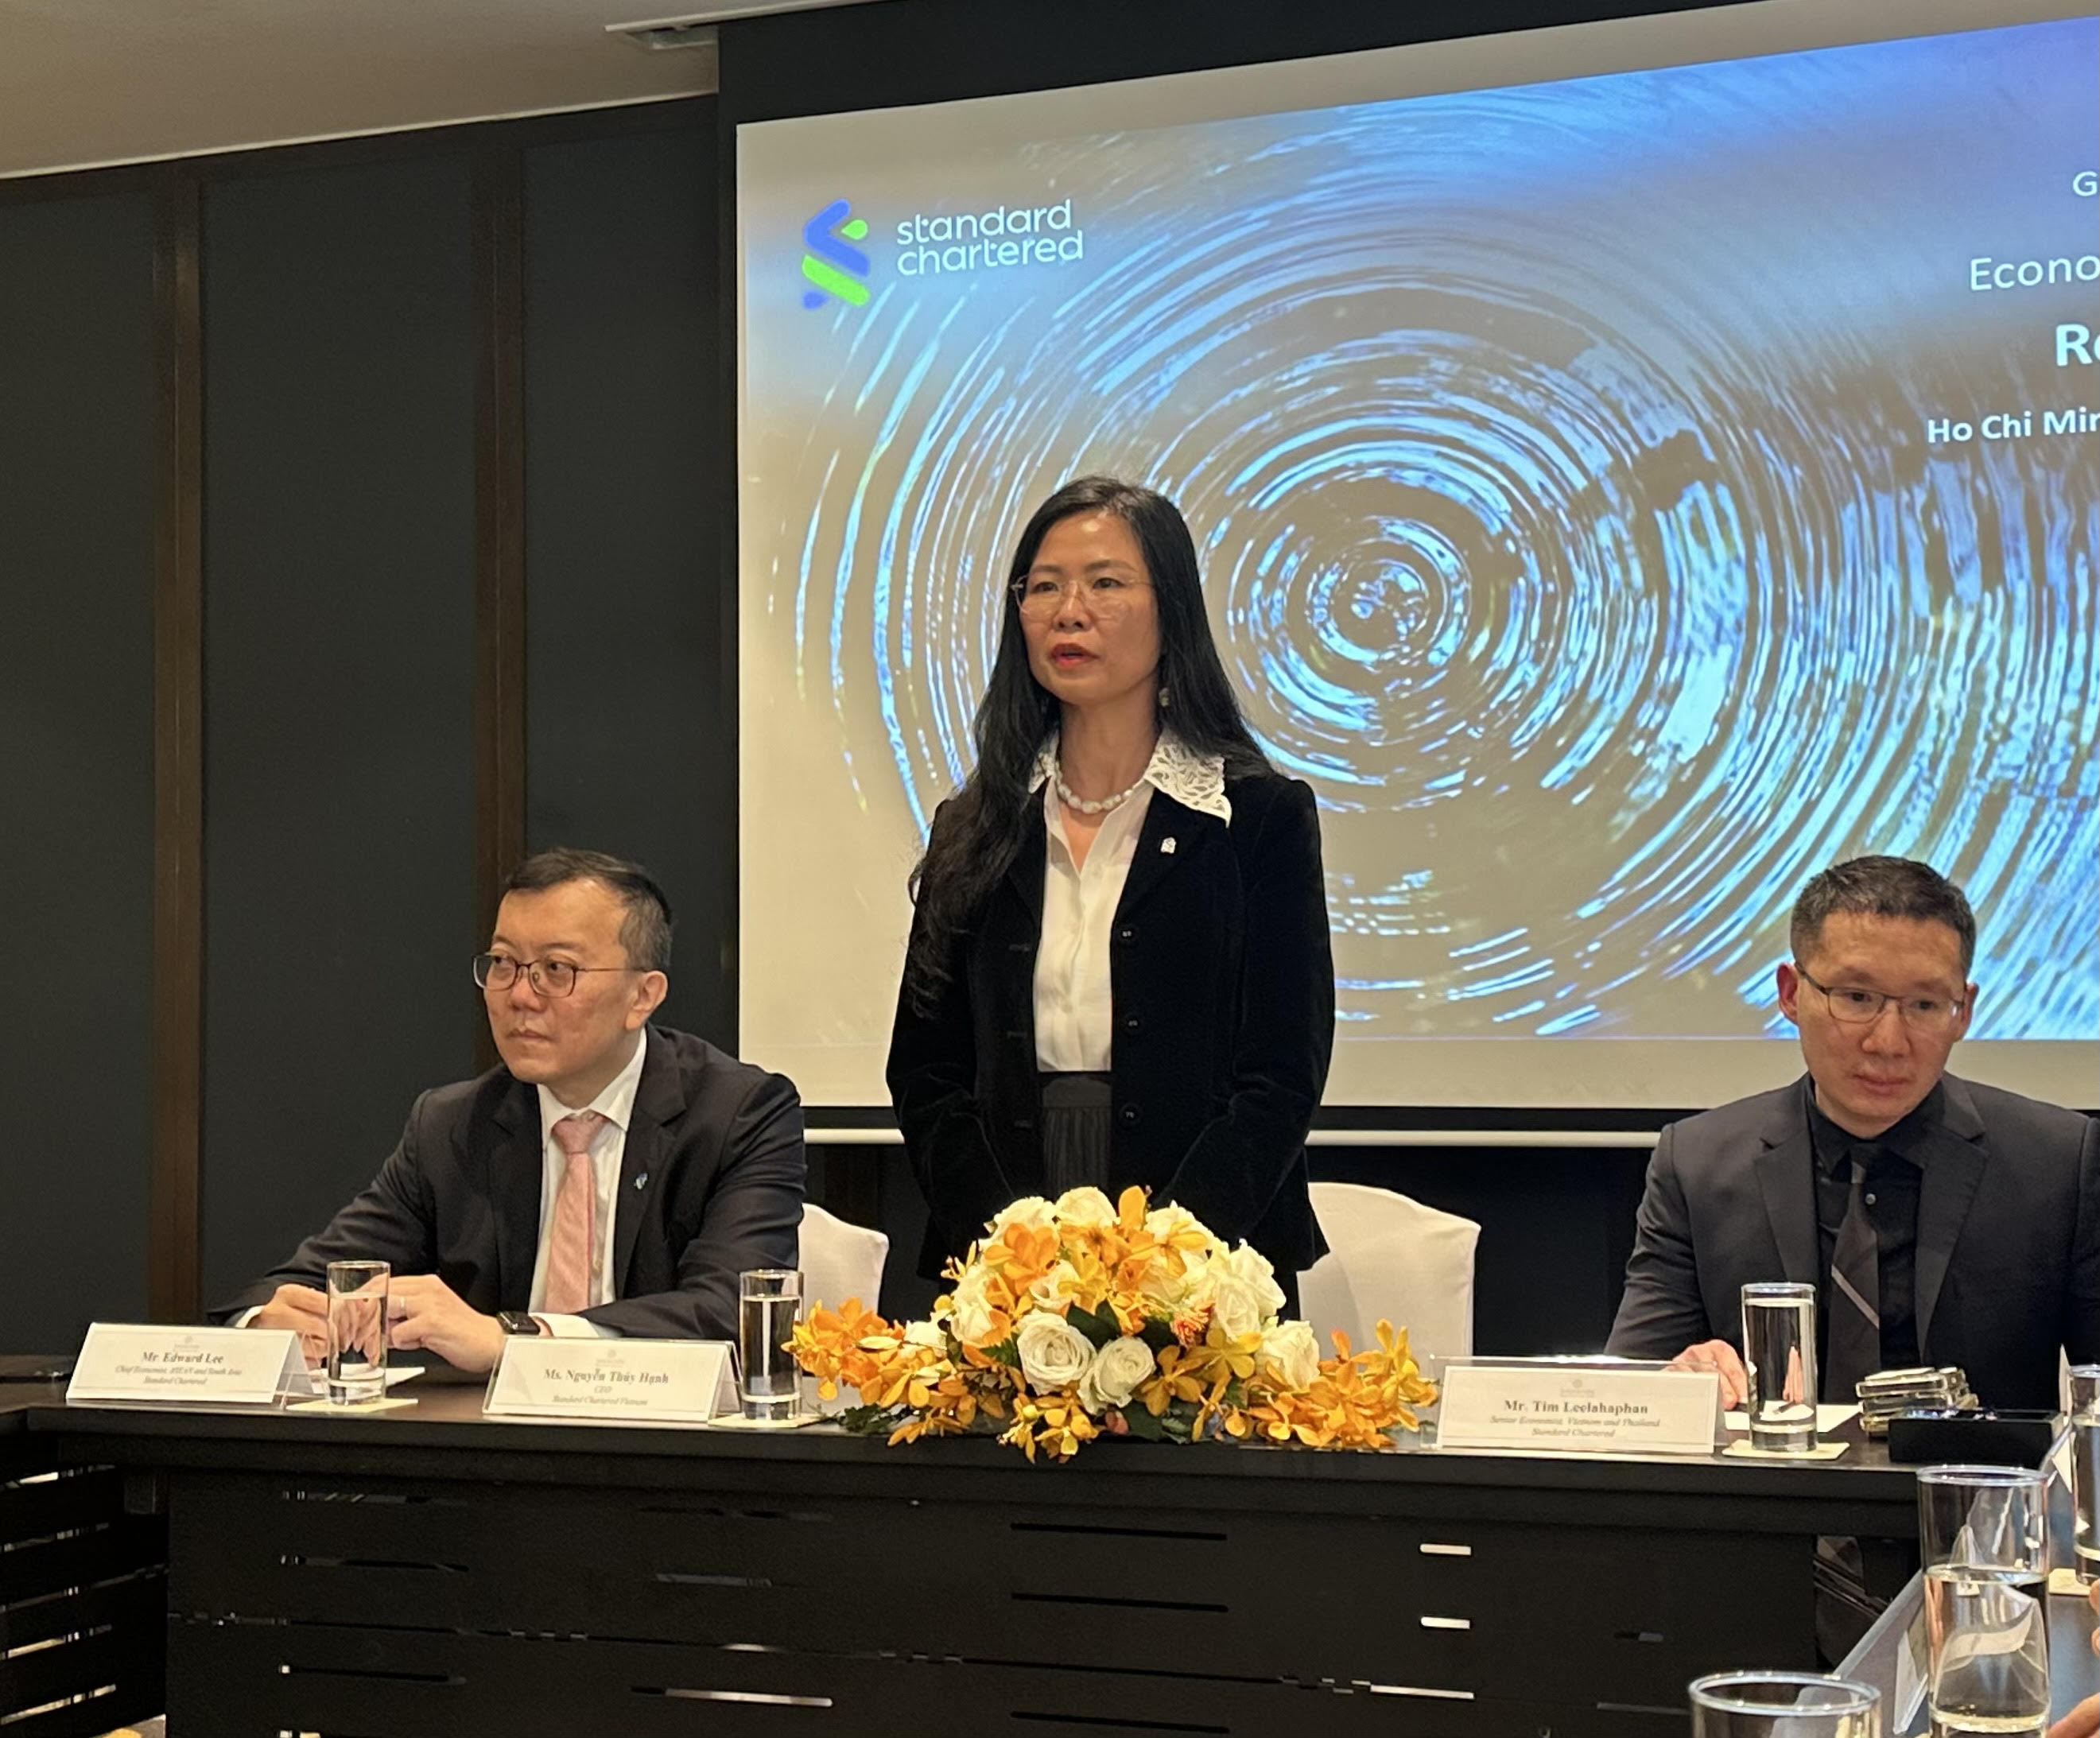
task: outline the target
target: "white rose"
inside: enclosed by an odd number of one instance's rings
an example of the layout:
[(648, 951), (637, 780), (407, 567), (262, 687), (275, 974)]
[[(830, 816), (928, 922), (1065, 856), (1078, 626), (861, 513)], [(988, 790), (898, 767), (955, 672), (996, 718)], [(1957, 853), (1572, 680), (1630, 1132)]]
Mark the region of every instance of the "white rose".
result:
[(1228, 1269), (1221, 1271), (1216, 1263), (1207, 1275), (1205, 1289), (1212, 1311), (1211, 1321), (1228, 1337), (1236, 1339), (1262, 1332), (1266, 1312), (1260, 1296), (1252, 1286)]
[(1142, 1299), (1158, 1313), (1171, 1315), (1178, 1312), (1188, 1300), (1199, 1278), (1199, 1268), (1194, 1263), (1185, 1263), (1180, 1273), (1171, 1272), (1165, 1259), (1156, 1257), (1149, 1263), (1138, 1290)]
[(1318, 1378), (1319, 1356), (1317, 1344), (1311, 1325), (1300, 1320), (1277, 1323), (1263, 1333), (1259, 1356), (1274, 1366), (1277, 1374), (1287, 1386), (1294, 1389), (1307, 1388)]
[(990, 1342), (994, 1330), (993, 1310), (986, 1293), (986, 1277), (982, 1270), (972, 1268), (956, 1282), (948, 1321), (949, 1329), (962, 1343), (982, 1348)]
[(1078, 1392), (1081, 1404), (1089, 1413), (1098, 1414), (1105, 1410), (1127, 1406), (1137, 1387), (1154, 1373), (1154, 1360), (1150, 1348), (1140, 1339), (1127, 1336), (1110, 1341), (1099, 1350), (1082, 1379)]
[(1085, 1374), (1093, 1358), (1093, 1348), (1085, 1337), (1058, 1315), (1039, 1310), (1023, 1317), (1016, 1335), (1016, 1347), (1024, 1377), (1038, 1393), (1051, 1393), (1077, 1383)]
[(1155, 1239), (1163, 1242), (1175, 1235), (1191, 1230), (1201, 1232), (1207, 1239), (1209, 1233), (1191, 1214), (1178, 1205), (1169, 1203), (1147, 1212), (1145, 1226)]
[(1114, 1224), (1118, 1217), (1115, 1207), (1104, 1192), (1096, 1187), (1087, 1186), (1065, 1191), (1057, 1200), (1052, 1211), (1061, 1224), (1082, 1228), (1099, 1228)]
[(988, 1239), (997, 1241), (1009, 1227), (1017, 1224), (1030, 1229), (1041, 1229), (1051, 1224), (1054, 1210), (1049, 1202), (1041, 1197), (1030, 1196), (1017, 1199), (999, 1212), (988, 1224)]
[(1273, 1263), (1244, 1242), (1238, 1247), (1216, 1258), (1232, 1274), (1248, 1286), (1263, 1303), (1264, 1316), (1272, 1316), (1285, 1304), (1285, 1294), (1274, 1280)]
[(945, 1352), (946, 1348), (946, 1337), (941, 1326), (935, 1321), (913, 1321), (905, 1327), (902, 1337), (905, 1344), (926, 1348)]
[(1065, 1288), (1069, 1284), (1076, 1284), (1079, 1276), (1070, 1264), (1061, 1259), (1030, 1286), (1030, 1294), (1037, 1309), (1052, 1311), (1062, 1316), (1074, 1302), (1072, 1294)]

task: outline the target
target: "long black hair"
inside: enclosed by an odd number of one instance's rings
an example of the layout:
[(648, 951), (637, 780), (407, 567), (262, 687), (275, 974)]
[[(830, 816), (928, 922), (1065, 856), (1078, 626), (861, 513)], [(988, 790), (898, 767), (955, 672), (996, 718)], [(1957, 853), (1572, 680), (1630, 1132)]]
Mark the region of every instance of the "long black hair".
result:
[(1229, 778), (1273, 770), (1246, 725), (1211, 638), (1192, 537), (1178, 508), (1158, 492), (1101, 475), (1068, 481), (1037, 508), (1021, 535), (1010, 565), (999, 640), (991, 676), (975, 716), (976, 765), (946, 806), (910, 880), (918, 915), (905, 966), (904, 988), (915, 1007), (927, 1012), (949, 979), (951, 954), (1016, 857), (1031, 797), (1028, 782), (1039, 752), (1059, 717), (1058, 702), (1034, 677), (1011, 584), (1026, 576), (1052, 525), (1078, 514), (1106, 512), (1128, 525), (1138, 544), (1154, 592), (1160, 645), (1158, 682), (1168, 696), (1168, 719), (1174, 734), (1193, 752), (1222, 757)]

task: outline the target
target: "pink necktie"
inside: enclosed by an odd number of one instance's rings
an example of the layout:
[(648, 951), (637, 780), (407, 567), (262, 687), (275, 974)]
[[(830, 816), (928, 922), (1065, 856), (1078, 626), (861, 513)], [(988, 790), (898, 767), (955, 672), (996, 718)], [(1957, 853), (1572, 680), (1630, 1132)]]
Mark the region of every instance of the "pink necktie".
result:
[(565, 1169), (558, 1189), (551, 1229), (543, 1308), (553, 1314), (574, 1314), (591, 1305), (590, 1281), (595, 1236), (596, 1188), (589, 1148), (596, 1129), (605, 1119), (598, 1113), (588, 1111), (561, 1118), (552, 1131), (566, 1158)]

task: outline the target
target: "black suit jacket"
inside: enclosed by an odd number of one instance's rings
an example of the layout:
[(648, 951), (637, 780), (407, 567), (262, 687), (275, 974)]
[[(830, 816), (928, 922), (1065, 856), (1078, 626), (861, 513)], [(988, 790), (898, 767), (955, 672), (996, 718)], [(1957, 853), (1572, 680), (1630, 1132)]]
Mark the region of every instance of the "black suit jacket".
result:
[[(2081, 1114), (1947, 1075), (1944, 1118), (1924, 1147), (1916, 1250), (1916, 1321), (1923, 1361), (1961, 1366), (1983, 1403), (2001, 1407), (2054, 1407), (2060, 1345), (2075, 1362), (2100, 1360), (2100, 1123)], [(1708, 1338), (1740, 1343), (1740, 1287), (1748, 1281), (1820, 1282), (1812, 1147), (1800, 1082), (1674, 1124), (1664, 1129), (1649, 1171), (1623, 1295), (1608, 1349), (1627, 1356), (1665, 1358)]]
[[(1149, 1187), (1156, 1203), (1178, 1202), (1228, 1242), (1244, 1238), (1270, 1259), (1287, 1286), (1326, 1249), (1310, 1206), (1304, 1140), (1324, 1087), (1334, 1032), (1334, 977), (1316, 805), (1305, 783), (1267, 775), (1228, 780), (1230, 825), (1154, 792), (1113, 923), (1110, 973), (1113, 1009), (1111, 1195), (1135, 1183)], [(981, 1233), (984, 1222), (1010, 1201), (1043, 1189), (1033, 983), (1046, 871), (1046, 833), (1040, 804), (1030, 805), (1016, 862), (949, 964), (951, 975), (938, 1008), (924, 1016), (900, 998), (887, 1074), (900, 1126), (931, 1215), (920, 1268), (930, 1277)]]
[[(736, 1330), (738, 1274), (747, 1268), (794, 1267), (805, 1171), (801, 1109), (791, 1082), (738, 1061), (696, 1037), (651, 1027), (616, 1188), (613, 1255), (616, 1300), (580, 1313), (631, 1336), (732, 1339)], [(545, 1155), (537, 1090), (500, 1066), (473, 1080), (424, 1092), (413, 1105), (400, 1140), (371, 1184), (280, 1268), (217, 1312), (222, 1318), (264, 1302), (281, 1283), (322, 1286), (331, 1259), (386, 1259), (398, 1273), (435, 1274), (472, 1308), (486, 1313), (529, 1308), (541, 1207)]]

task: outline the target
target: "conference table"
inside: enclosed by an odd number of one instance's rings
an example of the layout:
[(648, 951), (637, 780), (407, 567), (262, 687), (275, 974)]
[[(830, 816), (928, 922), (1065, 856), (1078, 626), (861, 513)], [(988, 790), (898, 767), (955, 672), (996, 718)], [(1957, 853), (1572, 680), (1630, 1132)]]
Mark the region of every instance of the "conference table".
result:
[[(1038, 1465), (985, 1438), (898, 1446), (825, 1428), (787, 1432), (506, 1422), (482, 1417), (479, 1387), (408, 1383), (414, 1404), (373, 1414), (70, 1409), (48, 1389), (10, 1412), (0, 1447), (9, 1467), (63, 1467), (134, 1546), (165, 1524), (165, 1697), (171, 1738), (652, 1738), (655, 1734), (1298, 1734), (1580, 1738), (1683, 1733), (1687, 1680), (1733, 1665), (1813, 1666), (1812, 1547), (1818, 1533), (1915, 1537), (1912, 1475), (1861, 1440), (1839, 1461), (1786, 1465), (1723, 1458), (1612, 1458), (1426, 1450), (1375, 1454), (1101, 1440), (1067, 1465)], [(160, 1636), (139, 1624), (137, 1593), (112, 1634), (157, 1670)]]

